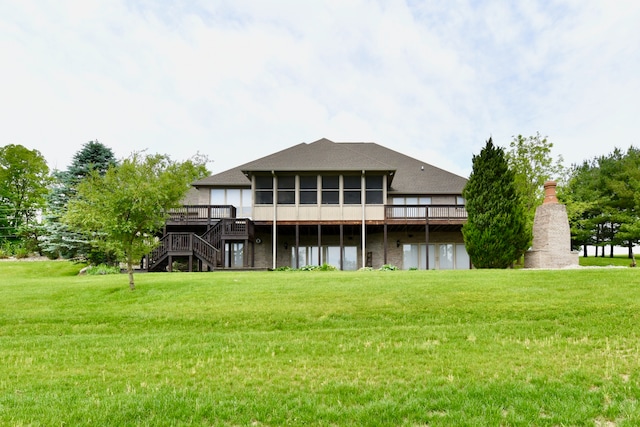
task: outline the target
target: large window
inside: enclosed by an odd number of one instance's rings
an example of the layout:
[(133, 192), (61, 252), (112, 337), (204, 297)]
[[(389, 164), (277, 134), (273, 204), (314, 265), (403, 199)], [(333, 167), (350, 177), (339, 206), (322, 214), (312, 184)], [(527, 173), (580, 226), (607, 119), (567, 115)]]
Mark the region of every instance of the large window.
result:
[(322, 176), (322, 204), (339, 204), (339, 176)]
[(277, 181), (278, 189), (278, 199), (277, 197), (278, 204), (295, 204), (295, 176), (279, 176)]
[(256, 176), (255, 181), (255, 204), (273, 204), (273, 180), (271, 176)]
[(344, 196), (343, 204), (361, 204), (361, 177), (359, 176), (347, 175), (343, 177), (343, 198)]
[(237, 216), (243, 218), (251, 218), (252, 212), (252, 194), (251, 189), (242, 189), (236, 188), (218, 189), (217, 188), (211, 190), (210, 204), (220, 206), (231, 205), (235, 207)]
[(383, 176), (366, 176), (366, 204), (383, 204)]
[(308, 265), (318, 265), (318, 246), (299, 246), (297, 253), (294, 245), (291, 249), (291, 260), (292, 262), (291, 267), (296, 269), (296, 259), (300, 260), (299, 261), (298, 266), (301, 267)]
[(317, 195), (317, 176), (300, 176), (300, 199), (299, 204), (317, 204), (318, 200)]
[(392, 204), (396, 206), (402, 206), (393, 208), (393, 218), (425, 218), (427, 211), (426, 205), (431, 205), (431, 197), (423, 196), (397, 196), (392, 198)]
[[(291, 247), (291, 267), (296, 268), (296, 259), (299, 259), (299, 268), (308, 265), (318, 265), (318, 246), (299, 246), (297, 253), (295, 247)], [(320, 254), (322, 264), (326, 263), (337, 268), (340, 268), (341, 255), (340, 246), (322, 246)], [(358, 261), (357, 258), (357, 246), (344, 246), (342, 253), (342, 258), (343, 270), (357, 270)]]
[(429, 269), (470, 269), (469, 257), (466, 251), (464, 244), (441, 243), (439, 244), (403, 244), (403, 268), (407, 270), (413, 268), (422, 269), (426, 269), (426, 257), (428, 250), (429, 264)]

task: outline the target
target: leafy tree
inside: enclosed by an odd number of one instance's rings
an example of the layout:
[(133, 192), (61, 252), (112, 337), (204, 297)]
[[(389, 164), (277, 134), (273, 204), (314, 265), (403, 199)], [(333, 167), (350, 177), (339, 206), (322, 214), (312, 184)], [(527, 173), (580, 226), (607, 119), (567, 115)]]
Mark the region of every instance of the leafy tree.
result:
[(0, 148), (0, 225), (4, 228), (0, 231), (0, 235), (9, 236), (15, 236), (20, 228), (27, 229), (35, 224), (36, 214), (44, 206), (49, 180), (49, 170), (46, 161), (38, 150), (30, 150), (21, 145), (10, 144)]
[(473, 155), (472, 172), (463, 192), (466, 202), (468, 221), (463, 227), (462, 231), (467, 251), (474, 265), (479, 268), (506, 268), (523, 255), (530, 245), (532, 238), (532, 234), (527, 222), (524, 204), (516, 187), (514, 173), (508, 166), (503, 149), (495, 146), (490, 138), (479, 155)]
[(514, 138), (505, 154), (509, 167), (514, 173), (515, 185), (525, 204), (529, 226), (532, 227), (537, 207), (542, 204), (544, 197), (544, 191), (543, 186), (545, 182), (552, 179), (559, 180), (565, 173), (561, 155), (555, 160), (551, 157), (552, 143), (548, 141), (547, 137), (542, 137), (538, 131), (535, 136), (524, 137), (520, 134)]
[(71, 163), (66, 171), (54, 171), (50, 194), (47, 200), (47, 206), (45, 214), (45, 222), (46, 232), (41, 238), (41, 246), (44, 252), (51, 257), (56, 257), (72, 258), (82, 256), (94, 263), (109, 262), (109, 256), (91, 246), (89, 237), (68, 226), (68, 225), (60, 220), (65, 214), (69, 200), (75, 196), (77, 184), (87, 177), (91, 172), (96, 171), (103, 176), (110, 166), (115, 166), (117, 162), (113, 152), (110, 148), (96, 140), (85, 143), (80, 150), (76, 152)]
[(174, 162), (169, 157), (161, 155), (143, 155), (136, 153), (117, 166), (109, 168), (103, 176), (94, 170), (88, 178), (79, 183), (77, 190), (77, 196), (70, 201), (68, 211), (64, 219), (68, 224), (94, 236), (94, 243), (107, 250), (112, 251), (127, 265), (130, 289), (135, 289), (133, 273), (133, 265), (158, 244), (155, 234), (163, 227), (169, 210), (178, 206), (190, 188), (190, 183), (206, 174), (206, 159), (199, 156), (185, 162)]

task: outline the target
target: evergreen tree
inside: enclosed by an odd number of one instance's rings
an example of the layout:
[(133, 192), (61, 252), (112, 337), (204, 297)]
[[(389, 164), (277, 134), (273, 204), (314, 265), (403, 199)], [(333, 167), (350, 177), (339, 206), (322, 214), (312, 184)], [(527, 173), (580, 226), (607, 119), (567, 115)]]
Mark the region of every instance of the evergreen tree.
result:
[(70, 165), (66, 171), (53, 171), (54, 182), (51, 186), (45, 214), (45, 233), (40, 239), (40, 245), (43, 252), (52, 258), (70, 258), (83, 257), (89, 259), (92, 263), (109, 262), (109, 256), (101, 251), (97, 251), (90, 243), (89, 237), (72, 229), (59, 219), (65, 215), (69, 201), (76, 193), (76, 187), (94, 171), (103, 176), (110, 167), (117, 165), (113, 151), (108, 147), (96, 140), (85, 143), (80, 150), (76, 152)]
[(514, 172), (509, 169), (503, 148), (494, 146), (491, 137), (479, 154), (473, 156), (472, 173), (463, 191), (469, 220), (463, 227), (462, 231), (467, 251), (474, 266), (478, 268), (507, 268), (521, 257), (529, 247), (532, 239), (532, 231), (528, 226), (526, 210), (521, 196), (516, 187)]
[(567, 207), (574, 246), (584, 245), (584, 256), (587, 255), (586, 245), (596, 245), (596, 256), (598, 256), (598, 248), (602, 248), (599, 255), (605, 257), (605, 245), (610, 247), (609, 256), (613, 257), (613, 246), (627, 246), (629, 250), (629, 257), (633, 258), (633, 248), (640, 240), (640, 181), (640, 150), (632, 146), (625, 152), (617, 148), (611, 154), (597, 157), (578, 166), (574, 165), (566, 187), (562, 190), (560, 197)]

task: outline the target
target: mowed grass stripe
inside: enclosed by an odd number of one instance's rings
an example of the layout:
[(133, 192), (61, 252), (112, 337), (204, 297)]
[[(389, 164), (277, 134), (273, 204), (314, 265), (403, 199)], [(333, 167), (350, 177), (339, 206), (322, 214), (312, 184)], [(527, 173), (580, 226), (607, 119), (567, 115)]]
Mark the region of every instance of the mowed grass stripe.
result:
[(469, 271), (178, 273), (136, 275), (137, 291), (129, 292), (125, 276), (78, 277), (71, 274), (79, 268), (68, 263), (4, 263), (0, 265), (0, 424), (13, 425), (495, 425), (634, 425), (640, 423), (640, 342), (638, 338), (640, 298), (638, 274), (636, 269), (593, 269), (549, 271)]

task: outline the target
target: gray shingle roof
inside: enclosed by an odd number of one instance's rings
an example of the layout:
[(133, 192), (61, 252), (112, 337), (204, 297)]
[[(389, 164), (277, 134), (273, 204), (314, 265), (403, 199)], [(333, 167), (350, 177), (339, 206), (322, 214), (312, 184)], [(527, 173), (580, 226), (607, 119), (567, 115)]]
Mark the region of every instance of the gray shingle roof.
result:
[(460, 194), (467, 180), (459, 176), (382, 146), (374, 143), (336, 143), (324, 138), (312, 143), (302, 143), (215, 175), (203, 179), (194, 183), (194, 186), (250, 186), (249, 175), (262, 172), (302, 172), (369, 171), (393, 174), (390, 192), (398, 194)]

